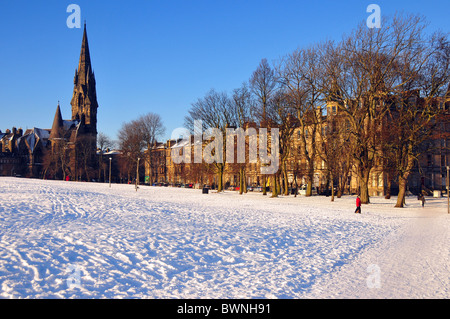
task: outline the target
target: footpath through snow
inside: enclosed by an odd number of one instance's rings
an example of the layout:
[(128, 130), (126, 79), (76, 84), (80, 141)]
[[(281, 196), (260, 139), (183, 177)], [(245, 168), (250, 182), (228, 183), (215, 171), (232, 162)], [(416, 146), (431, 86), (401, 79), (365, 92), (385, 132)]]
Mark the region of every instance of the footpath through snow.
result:
[(67, 182), (6, 178), (0, 178), (0, 298), (450, 298), (450, 253), (449, 242), (450, 217), (447, 213), (447, 198), (428, 198), (425, 208), (413, 197), (407, 199), (408, 208), (394, 209), (395, 199), (371, 198), (372, 204), (363, 206), (362, 215), (354, 215), (355, 197), (346, 195), (332, 203), (326, 196), (265, 198), (260, 192), (241, 196), (234, 192), (200, 194), (202, 190), (143, 186), (136, 192), (133, 186)]
[[(441, 298), (446, 299), (450, 297), (450, 259), (449, 216), (444, 215), (442, 210), (433, 206), (424, 209), (420, 208), (415, 211), (408, 211), (403, 218), (405, 223), (397, 232), (359, 256), (352, 262), (343, 267), (329, 278), (322, 279), (322, 284), (315, 285), (314, 290), (308, 297), (315, 298), (393, 298), (409, 299), (414, 298)], [(361, 280), (365, 275), (366, 281)]]

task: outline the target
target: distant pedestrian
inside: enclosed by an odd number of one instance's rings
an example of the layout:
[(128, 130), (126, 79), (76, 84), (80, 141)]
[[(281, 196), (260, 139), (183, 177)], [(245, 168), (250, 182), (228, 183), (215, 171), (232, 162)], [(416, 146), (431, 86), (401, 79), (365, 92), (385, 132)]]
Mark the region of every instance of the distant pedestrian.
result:
[(356, 199), (356, 208), (355, 213), (357, 213), (361, 214), (361, 200), (359, 194)]
[(421, 198), (422, 206), (423, 208), (425, 203), (426, 199), (425, 201), (425, 197), (422, 193)]

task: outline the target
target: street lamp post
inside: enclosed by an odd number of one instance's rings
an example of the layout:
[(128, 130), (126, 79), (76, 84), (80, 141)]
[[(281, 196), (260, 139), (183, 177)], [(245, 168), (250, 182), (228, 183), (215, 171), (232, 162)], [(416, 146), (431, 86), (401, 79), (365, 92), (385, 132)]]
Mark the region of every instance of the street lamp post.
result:
[(446, 176), (447, 182), (446, 180), (447, 188), (447, 198), (448, 214), (450, 214), (450, 200), (449, 187), (450, 189), (449, 184), (449, 172), (450, 168), (448, 165), (447, 167), (447, 178)]
[(113, 158), (109, 157), (109, 186), (111, 189), (111, 163), (112, 159)]
[(139, 181), (139, 164), (140, 158), (138, 158), (137, 161), (136, 179), (136, 186), (135, 184), (136, 192), (137, 192)]

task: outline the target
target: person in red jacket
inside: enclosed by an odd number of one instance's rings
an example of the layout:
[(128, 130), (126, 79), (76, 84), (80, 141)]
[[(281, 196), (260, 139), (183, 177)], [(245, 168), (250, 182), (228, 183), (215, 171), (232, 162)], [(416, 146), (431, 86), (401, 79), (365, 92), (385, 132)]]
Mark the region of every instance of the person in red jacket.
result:
[(361, 200), (359, 194), (356, 199), (356, 208), (355, 213), (357, 213), (361, 214)]

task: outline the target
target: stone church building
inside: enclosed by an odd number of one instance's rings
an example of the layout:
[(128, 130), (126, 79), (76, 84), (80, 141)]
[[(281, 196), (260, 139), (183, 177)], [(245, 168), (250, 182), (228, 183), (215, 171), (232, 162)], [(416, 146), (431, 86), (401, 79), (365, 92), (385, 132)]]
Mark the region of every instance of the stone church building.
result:
[(46, 177), (51, 178), (79, 180), (89, 180), (97, 166), (96, 155), (97, 123), (97, 111), (98, 107), (95, 76), (91, 62), (86, 26), (84, 24), (84, 29), (78, 67), (75, 72), (73, 94), (71, 102), (72, 115), (70, 120), (63, 120), (59, 102), (57, 106), (51, 129), (32, 128), (25, 131), (14, 127), (4, 133), (0, 132), (0, 176), (21, 176), (41, 178)]

